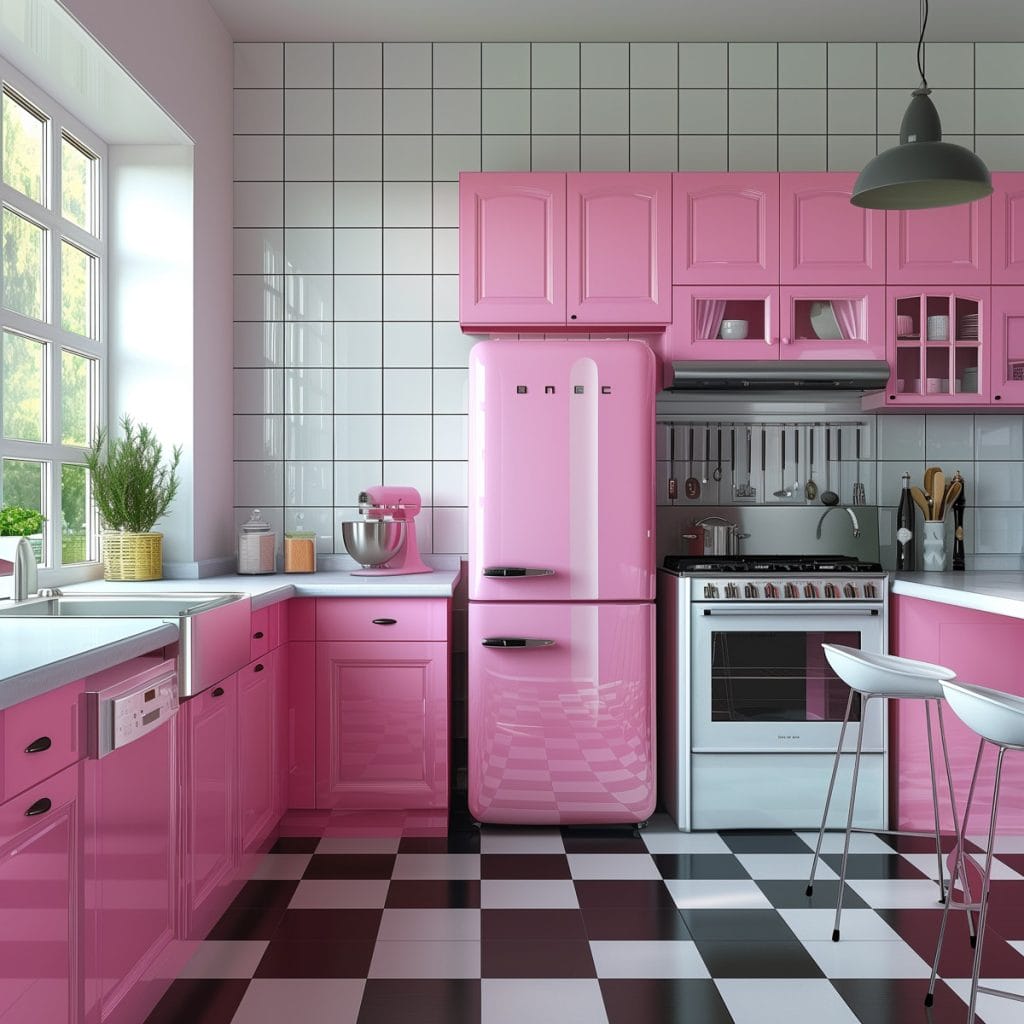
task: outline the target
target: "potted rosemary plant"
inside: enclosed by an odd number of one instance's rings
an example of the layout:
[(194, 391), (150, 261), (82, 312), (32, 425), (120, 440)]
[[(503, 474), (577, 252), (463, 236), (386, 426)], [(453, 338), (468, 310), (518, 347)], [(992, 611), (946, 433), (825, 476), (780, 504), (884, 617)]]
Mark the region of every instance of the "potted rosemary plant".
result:
[(108, 580), (154, 580), (162, 577), (162, 533), (153, 532), (152, 527), (166, 512), (177, 493), (179, 482), (177, 471), (182, 453), (181, 446), (173, 446), (169, 460), (165, 462), (162, 446), (149, 427), (143, 424), (136, 425), (126, 414), (120, 421), (123, 436), (119, 439), (111, 438), (101, 429), (85, 455), (85, 463), (90, 473), (93, 496), (104, 528), (102, 539), (104, 578)]

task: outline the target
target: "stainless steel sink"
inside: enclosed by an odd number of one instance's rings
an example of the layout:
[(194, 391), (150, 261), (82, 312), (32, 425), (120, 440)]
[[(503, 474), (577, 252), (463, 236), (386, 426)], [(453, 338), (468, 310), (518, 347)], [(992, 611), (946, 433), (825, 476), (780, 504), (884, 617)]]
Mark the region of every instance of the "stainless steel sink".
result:
[(0, 618), (77, 618), (156, 619), (173, 621), (178, 626), (177, 661), (180, 696), (187, 697), (196, 694), (243, 667), (250, 659), (251, 602), (248, 594), (183, 592), (155, 594), (111, 593), (85, 593), (35, 599), (0, 606)]

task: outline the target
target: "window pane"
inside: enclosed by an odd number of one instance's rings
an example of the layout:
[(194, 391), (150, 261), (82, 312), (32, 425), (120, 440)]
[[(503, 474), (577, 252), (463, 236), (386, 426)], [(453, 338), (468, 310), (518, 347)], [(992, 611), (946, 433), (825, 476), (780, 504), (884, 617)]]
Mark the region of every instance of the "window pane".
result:
[(7, 308), (39, 320), (44, 319), (44, 260), (44, 229), (6, 208), (3, 213), (3, 303)]
[(92, 311), (94, 258), (76, 246), (66, 241), (61, 242), (61, 325), (65, 330), (87, 337), (94, 337)]
[[(44, 464), (40, 462), (10, 459), (3, 459), (0, 463), (0, 493), (2, 493), (2, 504), (18, 506), (42, 512), (43, 508), (44, 482)], [(42, 562), (43, 540), (37, 538), (31, 541), (37, 562)], [(43, 530), (44, 537), (48, 524), (44, 523)]]
[(3, 131), (2, 156), (4, 182), (38, 202), (43, 203), (43, 183), (46, 121), (5, 91), (3, 95), (3, 107), (2, 111)]
[(61, 545), (61, 561), (64, 565), (88, 561), (90, 556), (87, 525), (88, 521), (87, 504), (87, 471), (84, 465), (72, 464), (61, 464), (61, 516), (62, 522)]
[(8, 438), (39, 442), (44, 440), (45, 352), (46, 344), (4, 331), (3, 336), (2, 379), (3, 435)]
[(92, 412), (92, 374), (95, 360), (67, 350), (61, 350), (61, 380), (62, 444), (87, 448), (91, 436)]
[(62, 185), (61, 208), (64, 217), (86, 230), (94, 233), (93, 184), (94, 178), (95, 158), (85, 152), (74, 142), (65, 136), (61, 139)]

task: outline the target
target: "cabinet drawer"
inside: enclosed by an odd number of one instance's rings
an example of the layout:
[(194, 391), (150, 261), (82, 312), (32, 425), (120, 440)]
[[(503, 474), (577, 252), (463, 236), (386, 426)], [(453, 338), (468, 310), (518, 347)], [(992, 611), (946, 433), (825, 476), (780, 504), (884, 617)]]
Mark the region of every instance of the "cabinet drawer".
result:
[(35, 822), (41, 822), (74, 801), (78, 791), (78, 768), (69, 768), (51, 778), (40, 781), (30, 789), (0, 804), (0, 846), (4, 846)]
[(252, 662), (238, 671), (238, 684), (240, 691), (251, 680), (260, 675), (273, 675), (277, 668), (277, 662), (280, 653), (277, 649), (273, 649), (255, 658)]
[(250, 659), (256, 659), (279, 646), (283, 641), (282, 628), (283, 615), (286, 605), (285, 601), (254, 610), (251, 619), (250, 644)]
[(316, 641), (367, 641), (446, 640), (448, 632), (448, 601), (443, 598), (432, 599), (420, 598), (407, 599), (385, 598), (333, 598), (316, 600)]
[(80, 698), (84, 689), (84, 680), (68, 685), (15, 706), (4, 712), (2, 729), (3, 775), (2, 798), (6, 799), (40, 782), (60, 769), (78, 760), (82, 753), (82, 715)]

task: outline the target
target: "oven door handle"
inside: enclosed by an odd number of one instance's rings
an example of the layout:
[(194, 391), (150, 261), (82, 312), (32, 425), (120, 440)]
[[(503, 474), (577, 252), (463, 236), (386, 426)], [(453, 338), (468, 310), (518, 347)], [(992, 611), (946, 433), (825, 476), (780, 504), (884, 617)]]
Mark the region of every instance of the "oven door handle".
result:
[(768, 606), (748, 605), (725, 607), (719, 606), (701, 608), (702, 614), (706, 616), (718, 615), (727, 616), (753, 615), (764, 616), (783, 614), (787, 613), (795, 607), (805, 611), (813, 611), (828, 615), (867, 616), (880, 616), (880, 609), (876, 607), (853, 606), (822, 603), (813, 604), (802, 602), (798, 604), (785, 604)]

